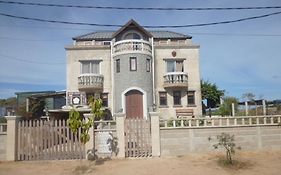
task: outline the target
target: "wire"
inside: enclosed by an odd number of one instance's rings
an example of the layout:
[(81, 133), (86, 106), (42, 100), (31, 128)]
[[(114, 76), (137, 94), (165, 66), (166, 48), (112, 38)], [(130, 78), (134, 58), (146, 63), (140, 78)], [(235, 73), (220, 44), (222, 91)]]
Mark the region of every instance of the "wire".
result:
[[(143, 27), (148, 28), (181, 28), (196, 27), (207, 26), (225, 24), (234, 23), (239, 22), (256, 19), (263, 18), (275, 15), (281, 14), (281, 11), (277, 12), (262, 15), (244, 18), (240, 18), (240, 19), (224, 21), (207, 23), (192, 24), (182, 25), (157, 25), (153, 26), (149, 25), (143, 25)], [(63, 24), (76, 25), (98, 26), (107, 27), (121, 27), (124, 25), (106, 24), (89, 23), (75, 22), (63, 21), (51, 20), (36, 18), (27, 17), (11, 15), (10, 14), (0, 13), (1, 17), (2, 16), (13, 18), (29, 20), (42, 22), (55, 23)]]
[[(205, 35), (224, 36), (244, 36), (263, 37), (277, 37), (281, 36), (281, 34), (265, 34), (259, 33), (255, 34), (243, 33), (214, 33), (196, 32), (188, 32), (188, 34), (197, 35)], [(55, 29), (62, 30), (79, 30), (94, 31), (94, 29), (88, 28), (78, 28), (60, 27), (34, 26), (16, 25), (0, 25), (0, 27), (10, 27), (23, 28), (42, 29), (52, 29), (57, 30)], [(5, 37), (0, 37), (0, 39), (9, 39), (13, 40), (32, 41), (44, 41), (46, 40), (33, 40), (23, 38), (17, 39), (19, 38)], [(68, 38), (61, 38), (57, 40), (63, 40), (68, 39), (73, 37), (71, 36)], [(51, 40), (49, 41), (54, 41), (53, 40)], [(55, 42), (56, 39), (54, 39)], [(110, 32), (112, 32), (111, 30)], [(45, 41), (48, 41), (48, 40)]]
[(10, 59), (22, 62), (36, 64), (52, 65), (61, 65), (66, 63), (54, 63), (40, 62), (34, 61), (23, 59), (18, 58), (6, 55), (0, 54), (1, 58), (7, 59), (11, 60)]
[(37, 6), (52, 7), (71, 8), (75, 8), (94, 9), (100, 9), (119, 10), (135, 10), (160, 11), (169, 11), (173, 10), (174, 11), (201, 11), (206, 10), (210, 11), (211, 10), (251, 10), (270, 9), (280, 9), (281, 7), (281, 6), (268, 6), (248, 7), (201, 7), (181, 8), (177, 7), (175, 8), (169, 7), (171, 8), (155, 7), (123, 7), (105, 6), (101, 6), (75, 5), (70, 5), (54, 4), (36, 3), (26, 2), (6, 1), (0, 1), (0, 3), (12, 4), (21, 5)]
[(48, 42), (57, 41), (70, 39), (72, 37), (67, 38), (55, 39), (37, 39), (35, 40), (31, 39), (19, 38), (5, 37), (0, 37), (0, 41), (1, 39), (6, 40), (13, 40), (24, 41), (39, 42), (43, 41), (44, 42)]
[(281, 34), (257, 34), (241, 33), (197, 33), (189, 32), (189, 34), (196, 35), (207, 35), (222, 36), (246, 36), (261, 37), (280, 37), (281, 35)]

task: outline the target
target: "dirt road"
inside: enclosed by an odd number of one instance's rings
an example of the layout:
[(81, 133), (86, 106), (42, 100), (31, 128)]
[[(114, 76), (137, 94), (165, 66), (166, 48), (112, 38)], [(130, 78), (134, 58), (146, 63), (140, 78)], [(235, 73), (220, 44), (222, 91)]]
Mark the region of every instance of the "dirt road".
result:
[(92, 162), (75, 160), (77, 161), (47, 161), (13, 162), (0, 162), (0, 175), (39, 175), (80, 174), (109, 175), (172, 175), (184, 175), (188, 174), (193, 175), (221, 175), (219, 174), (228, 175), (243, 175), (241, 174), (250, 175), (281, 175), (281, 151), (268, 151), (264, 152), (245, 152), (239, 153), (234, 157), (243, 163), (231, 168), (222, 167), (216, 162), (220, 156), (217, 154), (192, 154), (184, 156), (174, 157), (151, 158), (139, 159), (133, 159), (111, 160)]

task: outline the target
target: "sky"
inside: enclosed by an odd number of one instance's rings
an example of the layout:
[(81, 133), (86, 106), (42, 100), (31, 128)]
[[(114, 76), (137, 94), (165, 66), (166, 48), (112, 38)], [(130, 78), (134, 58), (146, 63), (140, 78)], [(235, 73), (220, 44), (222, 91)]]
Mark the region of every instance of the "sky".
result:
[[(250, 92), (255, 94), (257, 98), (264, 98), (270, 100), (281, 99), (281, 14), (274, 16), (236, 23), (212, 26), (183, 28), (175, 28), (163, 29), (187, 34), (193, 36), (193, 42), (200, 45), (200, 70), (201, 78), (215, 84), (221, 89), (225, 90), (227, 96), (234, 96), (241, 99), (242, 94)], [(0, 98), (5, 98), (15, 96), (15, 92), (51, 90), (61, 91), (66, 89), (66, 55), (64, 47), (72, 44), (72, 37), (91, 32), (103, 30), (117, 30), (117, 27), (99, 27), (45, 23), (11, 18), (0, 16)], [(124, 24), (132, 18), (141, 25), (182, 25), (223, 21), (255, 16), (281, 11), (281, 9), (217, 11), (147, 11), (125, 10), (83, 9), (27, 6), (22, 5), (0, 4), (0, 13), (5, 13), (13, 15), (54, 20), (107, 24)], [(264, 6), (281, 6), (281, 0), (239, 0), (235, 1), (227, 0), (122, 0), (109, 0), (105, 1), (99, 0), (85, 0), (81, 1), (67, 0), (15, 0), (13, 1), (78, 5), (133, 7), (231, 7)]]

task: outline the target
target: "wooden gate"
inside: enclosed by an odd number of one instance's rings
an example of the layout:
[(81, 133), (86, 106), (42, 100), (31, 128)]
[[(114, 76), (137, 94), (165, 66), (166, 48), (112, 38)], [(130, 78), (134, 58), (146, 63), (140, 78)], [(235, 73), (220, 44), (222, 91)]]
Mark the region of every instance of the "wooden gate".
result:
[(128, 157), (148, 157), (152, 156), (151, 135), (151, 126), (149, 121), (144, 119), (139, 118), (131, 119), (127, 118), (126, 120), (125, 118), (125, 156)]
[(50, 121), (36, 120), (25, 120), (18, 122), (18, 160), (48, 160), (61, 159), (81, 159), (85, 157), (85, 150), (84, 146), (80, 141), (80, 136), (81, 132), (74, 133), (67, 127), (66, 120), (54, 120)]

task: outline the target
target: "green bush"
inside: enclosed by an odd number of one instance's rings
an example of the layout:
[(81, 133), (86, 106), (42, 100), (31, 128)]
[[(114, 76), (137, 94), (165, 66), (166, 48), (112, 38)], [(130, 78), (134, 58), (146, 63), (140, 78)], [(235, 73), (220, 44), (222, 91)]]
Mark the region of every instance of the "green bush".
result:
[(7, 121), (5, 117), (0, 117), (0, 123), (7, 123)]

